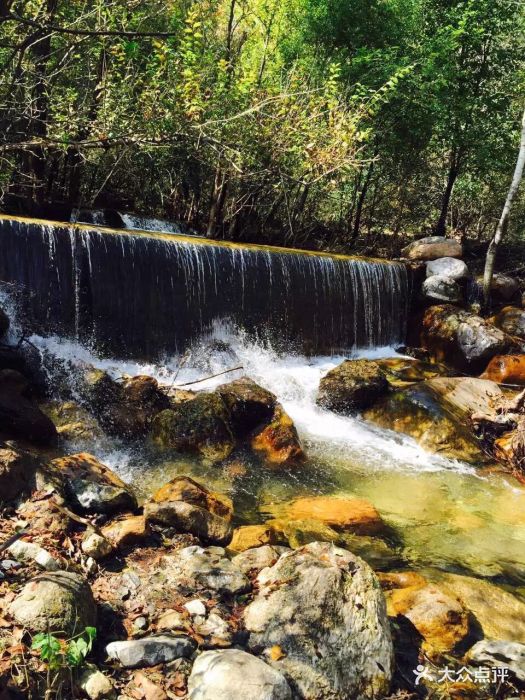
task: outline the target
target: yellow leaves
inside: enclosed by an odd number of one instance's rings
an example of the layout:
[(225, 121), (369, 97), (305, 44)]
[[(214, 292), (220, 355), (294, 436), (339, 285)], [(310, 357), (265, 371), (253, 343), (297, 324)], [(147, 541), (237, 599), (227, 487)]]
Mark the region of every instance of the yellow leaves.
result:
[(275, 645), (270, 648), (270, 649), (268, 653), (270, 660), (275, 662), (280, 660), (286, 656), (285, 652), (282, 649), (279, 645)]

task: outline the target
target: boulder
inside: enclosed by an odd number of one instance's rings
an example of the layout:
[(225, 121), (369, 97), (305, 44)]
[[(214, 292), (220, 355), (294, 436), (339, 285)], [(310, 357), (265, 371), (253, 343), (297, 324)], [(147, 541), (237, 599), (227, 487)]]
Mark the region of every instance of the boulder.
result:
[(145, 517), (142, 515), (137, 516), (129, 515), (118, 520), (112, 521), (102, 528), (102, 535), (116, 547), (128, 547), (142, 542), (150, 536), (151, 532)]
[(277, 543), (277, 537), (274, 529), (271, 525), (265, 524), (260, 525), (251, 525), (238, 527), (233, 532), (232, 539), (228, 547), (229, 551), (240, 552), (264, 545)]
[(470, 276), (467, 265), (463, 261), (453, 257), (443, 257), (428, 262), (426, 266), (426, 274), (427, 278), (434, 276), (442, 276), (455, 281), (468, 278)]
[(454, 373), (444, 365), (405, 357), (396, 357), (379, 359), (375, 361), (380, 367), (384, 373), (391, 387), (396, 388), (407, 386), (424, 380), (434, 378), (440, 376), (450, 376)]
[(239, 649), (230, 649), (217, 651), (208, 651), (199, 656), (194, 664), (188, 682), (188, 696), (189, 700), (274, 700), (292, 700), (292, 694), (289, 686), (282, 674), (255, 656)]
[(462, 245), (458, 241), (439, 236), (430, 236), (412, 242), (402, 250), (402, 254), (411, 260), (428, 261), (432, 261), (441, 258), (461, 258), (463, 254)]
[(81, 511), (110, 514), (119, 511), (132, 510), (137, 507), (136, 498), (127, 485), (113, 472), (93, 456), (87, 453), (79, 453), (55, 459), (50, 462), (49, 467), (61, 477), (68, 496)]
[(425, 280), (422, 288), (423, 296), (433, 302), (439, 301), (449, 303), (457, 303), (461, 301), (462, 297), (462, 292), (457, 282), (452, 278), (441, 275), (433, 275)]
[(177, 532), (190, 533), (210, 544), (226, 544), (231, 540), (232, 528), (230, 521), (214, 514), (203, 508), (181, 501), (168, 501), (159, 503), (151, 502), (144, 504), (144, 515), (147, 521), (174, 528)]
[(193, 596), (198, 589), (208, 589), (220, 594), (233, 595), (248, 591), (251, 586), (249, 581), (243, 573), (228, 559), (224, 555), (224, 550), (215, 547), (205, 548), (197, 546), (192, 546), (183, 549), (175, 555), (166, 556), (163, 560), (163, 570), (171, 585), (190, 591)]
[(361, 534), (374, 534), (384, 529), (385, 525), (379, 513), (371, 503), (363, 499), (349, 498), (341, 498), (334, 496), (312, 496), (299, 498), (286, 504), (270, 507), (268, 510), (278, 517), (290, 520), (310, 520), (319, 522), (336, 530)]
[(96, 627), (96, 605), (89, 585), (80, 575), (65, 571), (56, 571), (39, 575), (27, 583), (9, 607), (9, 612), (18, 624), (26, 628), (32, 633), (44, 632), (61, 633), (68, 638), (83, 631), (88, 626)]
[(502, 398), (502, 392), (496, 384), (482, 379), (458, 377), (454, 378), (437, 378), (422, 382), (391, 394), (366, 412), (363, 417), (379, 426), (409, 435), (413, 438), (425, 449), (453, 459), (458, 459), (476, 465), (486, 464), (489, 460), (480, 443), (470, 428), (470, 415), (474, 413), (486, 413), (492, 408), (492, 404)]
[(426, 653), (432, 656), (455, 651), (470, 633), (468, 612), (459, 600), (432, 583), (423, 586), (417, 585), (392, 589), (386, 591), (388, 614), (392, 617), (401, 616), (409, 620), (423, 638), (423, 648)]
[(175, 634), (173, 635), (160, 635), (133, 640), (112, 642), (106, 646), (106, 653), (109, 659), (118, 661), (125, 668), (139, 668), (156, 666), (182, 658), (189, 658), (194, 652), (196, 645), (192, 638), (184, 634)]
[(14, 499), (22, 493), (30, 491), (33, 487), (35, 475), (38, 465), (38, 461), (30, 454), (19, 450), (8, 447), (0, 447), (0, 502), (6, 502)]
[(525, 386), (525, 354), (517, 355), (499, 355), (492, 358), (481, 377), (485, 379), (490, 380), (499, 384), (512, 384)]
[(251, 444), (252, 449), (259, 454), (270, 467), (293, 466), (300, 462), (304, 459), (304, 454), (295, 425), (291, 419), (280, 404), (276, 404), (270, 423), (252, 437)]
[(502, 331), (487, 321), (476, 315), (449, 305), (433, 306), (426, 310), (422, 320), (421, 345), (429, 351), (437, 361), (443, 361), (461, 370), (478, 371), (483, 370), (490, 359), (499, 354), (503, 354), (517, 347), (515, 341)]
[[(387, 695), (393, 671), (393, 648), (383, 595), (376, 577), (368, 565), (351, 553), (327, 543), (312, 543), (300, 549), (282, 555), (274, 566), (262, 570), (257, 579), (259, 588), (255, 599), (246, 608), (244, 614), (245, 627), (250, 633), (248, 645), (253, 652), (267, 651), (270, 663), (286, 677), (291, 687), (294, 697), (321, 700), (346, 700), (350, 698), (375, 698)], [(270, 654), (272, 648), (279, 648), (280, 654)]]
[(0, 372), (0, 424), (2, 433), (10, 437), (20, 438), (41, 445), (49, 445), (55, 442), (57, 438), (57, 432), (55, 426), (30, 397), (30, 392), (27, 379), (15, 370), (3, 368)]
[(178, 476), (173, 479), (156, 491), (151, 500), (157, 503), (171, 501), (183, 501), (189, 504), (203, 508), (208, 511), (229, 521), (231, 520), (233, 513), (233, 505), (231, 499), (224, 495), (216, 492), (211, 491), (191, 478), (186, 476)]
[(472, 612), (481, 628), (485, 639), (502, 639), (513, 642), (525, 642), (525, 602), (502, 588), (486, 580), (433, 570), (425, 573), (427, 577), (438, 585), (441, 589), (460, 600), (465, 608)]
[(525, 309), (523, 309), (511, 306), (506, 306), (495, 316), (493, 320), (496, 326), (509, 335), (525, 340)]
[(270, 422), (276, 403), (276, 398), (274, 394), (258, 385), (248, 377), (244, 377), (218, 387), (216, 393), (220, 395), (229, 411), (234, 432), (237, 437), (244, 437), (260, 425)]
[(212, 462), (220, 461), (227, 458), (235, 448), (235, 442), (232, 432), (228, 410), (222, 398), (218, 394), (210, 393), (197, 395), (193, 400), (183, 402), (171, 408), (161, 412), (153, 419), (151, 435), (154, 443), (161, 448), (170, 449), (180, 452), (195, 453)]
[(378, 363), (371, 360), (360, 359), (358, 360), (345, 360), (342, 364), (331, 370), (321, 379), (317, 399), (317, 404), (324, 408), (343, 414), (348, 414), (372, 405), (377, 398), (388, 392), (389, 386), (386, 376)]
[(468, 658), (471, 663), (484, 667), (501, 668), (508, 670), (510, 678), (525, 683), (525, 644), (521, 643), (499, 640), (481, 640), (474, 645), (469, 651)]
[(66, 440), (92, 440), (103, 436), (102, 430), (97, 420), (83, 407), (73, 401), (52, 401), (41, 407), (44, 413), (52, 420), (56, 427), (59, 436)]
[[(491, 283), (491, 294), (495, 300), (502, 301), (509, 301), (518, 295), (520, 284), (516, 278), (501, 273), (497, 273), (493, 275)], [(484, 279), (480, 278), (481, 285)]]

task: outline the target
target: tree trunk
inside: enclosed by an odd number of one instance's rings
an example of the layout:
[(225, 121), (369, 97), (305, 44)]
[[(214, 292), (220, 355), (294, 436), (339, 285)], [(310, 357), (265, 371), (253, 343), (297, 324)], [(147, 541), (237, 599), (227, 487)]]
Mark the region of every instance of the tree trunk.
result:
[(452, 150), (450, 158), (450, 165), (439, 218), (435, 228), (435, 236), (446, 236), (447, 220), (450, 203), (453, 190), (456, 180), (459, 174), (459, 167), (460, 157), (458, 151)]
[[(365, 179), (360, 193), (358, 198), (355, 218), (352, 233), (350, 239), (351, 244), (354, 245), (359, 235), (362, 215), (364, 203), (367, 195), (373, 172), (375, 160), (372, 160), (369, 165)], [(377, 150), (374, 156), (374, 159), (377, 155)]]
[(518, 156), (513, 176), (502, 212), (496, 228), (495, 234), (489, 245), (486, 258), (484, 274), (483, 287), (484, 303), (487, 308), (490, 302), (490, 291), (496, 256), (498, 247), (507, 230), (510, 212), (522, 178), (525, 165), (525, 110), (522, 117), (522, 123), (520, 145)]

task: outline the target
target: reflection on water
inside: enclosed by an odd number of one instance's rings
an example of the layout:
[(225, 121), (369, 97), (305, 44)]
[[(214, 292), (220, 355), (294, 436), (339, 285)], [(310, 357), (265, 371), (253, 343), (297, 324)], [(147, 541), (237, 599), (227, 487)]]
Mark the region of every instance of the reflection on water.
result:
[[(207, 389), (245, 374), (275, 393), (295, 422), (308, 454), (308, 461), (299, 467), (278, 473), (268, 470), (250, 453), (239, 452), (222, 465), (210, 466), (187, 457), (152, 454), (142, 448), (134, 450), (113, 440), (98, 444), (71, 445), (72, 449), (87, 449), (114, 468), (145, 496), (177, 474), (190, 474), (214, 489), (228, 493), (234, 500), (237, 522), (244, 523), (264, 521), (270, 506), (311, 493), (364, 497), (374, 504), (390, 527), (394, 544), (401, 544), (403, 556), (410, 566), (430, 566), (492, 579), (520, 588), (525, 585), (525, 490), (501, 474), (483, 475), (470, 466), (427, 453), (410, 438), (373, 426), (358, 418), (339, 417), (315, 406), (315, 396), (320, 377), (344, 358), (338, 357), (307, 358), (295, 355), (277, 355), (271, 348), (248, 341), (240, 335), (220, 330), (196, 346), (181, 368), (180, 358), (174, 357), (162, 364), (144, 365), (99, 359), (83, 346), (57, 339), (31, 338), (35, 344), (54, 358), (62, 358), (74, 364), (89, 362), (106, 369), (116, 376), (149, 374), (168, 384), (183, 384), (241, 365), (245, 369), (195, 385), (196, 389)], [(360, 353), (369, 357), (393, 355), (391, 348)]]

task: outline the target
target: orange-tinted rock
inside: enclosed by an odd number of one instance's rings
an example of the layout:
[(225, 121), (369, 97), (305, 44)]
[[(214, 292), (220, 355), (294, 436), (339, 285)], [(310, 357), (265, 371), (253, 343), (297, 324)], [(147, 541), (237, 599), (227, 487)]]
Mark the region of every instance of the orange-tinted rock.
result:
[(297, 463), (304, 458), (304, 453), (295, 427), (292, 420), (286, 413), (280, 404), (277, 404), (270, 423), (260, 432), (254, 436), (251, 442), (251, 448), (260, 453), (268, 464), (277, 466)]
[(258, 547), (269, 544), (277, 544), (278, 539), (277, 534), (272, 526), (266, 524), (264, 525), (257, 525), (243, 526), (235, 529), (233, 533), (232, 539), (228, 547), (231, 551), (242, 552), (252, 548)]
[(345, 530), (361, 534), (370, 534), (380, 531), (384, 526), (384, 522), (375, 507), (368, 501), (361, 499), (350, 499), (327, 496), (316, 496), (300, 498), (290, 503), (286, 508), (286, 516), (292, 520), (305, 520), (310, 519), (319, 521), (328, 526), (341, 530)]
[(463, 254), (461, 243), (453, 239), (439, 236), (430, 236), (412, 242), (402, 250), (403, 255), (411, 260), (430, 261), (445, 257), (456, 258), (461, 258)]
[(377, 575), (383, 589), (386, 590), (410, 588), (421, 588), (427, 585), (427, 580), (419, 573), (412, 571), (404, 571), (402, 572), (391, 572), (385, 573), (379, 572)]
[(525, 353), (518, 355), (499, 355), (493, 358), (488, 365), (485, 371), (481, 376), (486, 379), (499, 383), (525, 385)]
[(118, 547), (127, 547), (141, 542), (150, 535), (150, 529), (144, 516), (129, 516), (120, 520), (114, 521), (102, 528), (102, 534), (114, 545)]
[(511, 306), (507, 306), (498, 312), (498, 313), (494, 318), (494, 323), (502, 330), (510, 335), (523, 339), (525, 339), (525, 311), (524, 309)]
[(416, 586), (405, 588), (396, 588), (385, 592), (389, 617), (394, 617), (400, 614), (411, 622), (424, 639), (423, 649), (429, 654), (451, 652), (468, 636), (469, 630), (468, 612), (457, 598), (445, 592), (432, 583), (424, 587)]
[(172, 501), (182, 501), (202, 508), (229, 521), (230, 521), (233, 513), (233, 505), (231, 499), (224, 495), (209, 490), (191, 478), (186, 476), (181, 476), (175, 478), (163, 486), (153, 495), (152, 500), (157, 503)]

